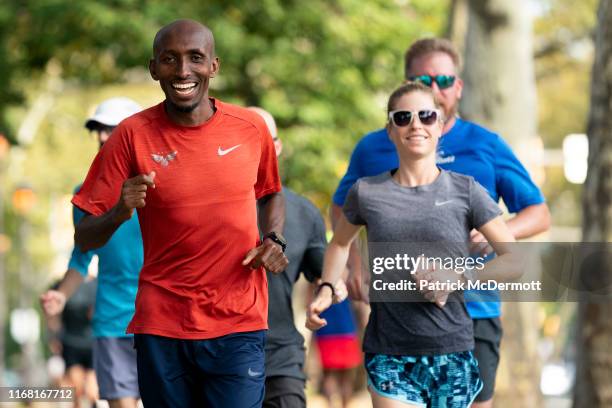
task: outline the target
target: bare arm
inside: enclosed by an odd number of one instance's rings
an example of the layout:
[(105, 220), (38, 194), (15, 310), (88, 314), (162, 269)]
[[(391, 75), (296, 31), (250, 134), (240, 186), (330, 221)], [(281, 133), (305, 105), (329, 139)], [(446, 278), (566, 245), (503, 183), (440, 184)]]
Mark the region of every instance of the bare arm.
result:
[(549, 210), (546, 203), (540, 203), (542, 204), (533, 205), (526, 207), (520, 211), (513, 217), (506, 222), (511, 232), (515, 239), (520, 239), (529, 238), (550, 228), (551, 219)]
[[(334, 235), (326, 250), (323, 267), (322, 281), (333, 283), (339, 280), (343, 272), (349, 256), (350, 246), (353, 241), (359, 232), (360, 226), (349, 223), (345, 216), (342, 213), (336, 225)], [(307, 327), (312, 330), (316, 330), (326, 324), (325, 320), (320, 318), (320, 314), (332, 304), (332, 292), (330, 288), (323, 286), (308, 308)]]
[(85, 279), (79, 272), (73, 269), (68, 269), (58, 287), (57, 290), (49, 290), (40, 296), (41, 305), (46, 315), (50, 317), (60, 314), (63, 310), (67, 301), (74, 293)]
[(484, 268), (476, 274), (479, 279), (486, 280), (490, 279), (498, 281), (509, 281), (519, 278), (524, 272), (523, 266), (524, 262), (515, 244), (515, 240), (510, 229), (501, 217), (497, 217), (479, 228), (479, 230), (492, 245), (497, 255), (494, 259), (486, 263)]
[(120, 226), (124, 222), (131, 217), (131, 213), (126, 219), (126, 215), (122, 210), (118, 204), (108, 212), (100, 216), (95, 216), (90, 214), (86, 214), (76, 227), (74, 237), (75, 243), (81, 251), (85, 252), (105, 245), (114, 233)]
[(99, 216), (89, 214), (84, 217), (75, 228), (75, 243), (79, 248), (83, 252), (103, 246), (107, 242), (122, 223), (130, 219), (135, 208), (143, 208), (146, 204), (146, 192), (148, 188), (155, 188), (154, 180), (155, 172), (146, 175), (142, 174), (126, 180), (123, 184), (120, 198), (115, 206), (105, 213)]
[(260, 225), (263, 236), (270, 232), (276, 232), (280, 233), (283, 231), (285, 218), (285, 202), (282, 193), (278, 192), (261, 197), (258, 201), (258, 206), (260, 206), (261, 212), (260, 211), (261, 216)]
[[(492, 246), (498, 256), (494, 259), (486, 263), (483, 268), (479, 270), (475, 270), (476, 274), (475, 278), (481, 280), (494, 280), (498, 282), (509, 281), (519, 278), (524, 273), (524, 261), (515, 244), (515, 240), (507, 225), (502, 218), (499, 216), (480, 227), (479, 230)], [(453, 270), (445, 269), (439, 269), (435, 270), (419, 270), (414, 277), (418, 280), (426, 280), (430, 282), (464, 281), (466, 276)], [(423, 289), (424, 296), (431, 301), (436, 303), (439, 307), (443, 307), (447, 300), (448, 296), (453, 290), (437, 290)]]
[[(272, 273), (282, 273), (288, 264), (288, 260), (279, 244), (267, 238), (258, 246), (250, 250), (246, 255), (241, 265), (249, 266), (253, 269), (257, 269), (262, 266)], [(273, 231), (280, 235), (283, 231), (285, 216), (285, 206), (283, 194), (279, 192), (267, 195), (258, 199), (258, 205), (260, 208), (260, 226), (263, 236)]]
[[(345, 279), (349, 295), (352, 300), (359, 301), (359, 300), (367, 302), (367, 284), (364, 279), (362, 268), (362, 260), (358, 245), (357, 244), (357, 240), (353, 240), (350, 246), (346, 267), (348, 271), (348, 275)], [(330, 217), (333, 231), (335, 231), (336, 225), (343, 214), (342, 209), (339, 205), (332, 203), (330, 210)]]
[[(526, 207), (520, 211), (515, 216), (505, 221), (513, 237), (518, 240), (531, 237), (547, 230), (550, 228), (550, 213), (546, 203), (542, 203)], [(470, 239), (473, 245), (473, 251), (484, 254), (490, 253), (493, 249), (489, 246), (489, 242), (481, 231), (473, 230), (470, 235)]]

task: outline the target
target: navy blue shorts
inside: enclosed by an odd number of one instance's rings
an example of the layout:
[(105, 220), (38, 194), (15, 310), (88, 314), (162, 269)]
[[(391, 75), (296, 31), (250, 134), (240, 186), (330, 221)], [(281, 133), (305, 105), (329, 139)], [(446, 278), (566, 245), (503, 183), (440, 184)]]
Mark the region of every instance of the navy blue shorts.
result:
[(145, 407), (208, 407), (212, 408), (241, 407), (260, 407), (263, 401), (265, 384), (264, 361), (265, 330), (252, 332), (236, 333), (217, 338), (204, 340), (194, 340), (176, 339), (144, 334), (136, 334), (134, 338), (137, 352), (138, 379), (141, 398)]

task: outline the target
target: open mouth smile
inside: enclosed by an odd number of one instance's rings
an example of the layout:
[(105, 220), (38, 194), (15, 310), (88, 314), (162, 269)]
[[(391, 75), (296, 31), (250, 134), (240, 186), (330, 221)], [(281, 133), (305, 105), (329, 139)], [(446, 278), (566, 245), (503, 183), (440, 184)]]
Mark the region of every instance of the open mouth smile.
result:
[(405, 140), (410, 141), (424, 141), (430, 138), (428, 136), (420, 135), (411, 135), (413, 136), (409, 136), (405, 137)]
[(176, 94), (180, 96), (189, 96), (194, 93), (196, 88), (198, 84), (195, 82), (190, 82), (186, 83), (174, 83), (171, 85)]

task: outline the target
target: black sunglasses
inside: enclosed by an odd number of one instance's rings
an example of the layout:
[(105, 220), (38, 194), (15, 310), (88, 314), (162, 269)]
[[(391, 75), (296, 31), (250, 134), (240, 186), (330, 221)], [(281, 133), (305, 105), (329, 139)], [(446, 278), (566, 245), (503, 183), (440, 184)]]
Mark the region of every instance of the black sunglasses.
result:
[(434, 81), (436, 83), (439, 89), (445, 89), (450, 87), (454, 85), (456, 77), (452, 75), (434, 75), (436, 76), (428, 75), (422, 75), (418, 76), (413, 76), (408, 79), (411, 81), (419, 82), (429, 87), (431, 87)]
[(404, 110), (395, 110), (388, 113), (389, 120), (397, 127), (402, 127), (409, 126), (412, 122), (415, 116), (418, 116), (420, 122), (424, 125), (428, 126), (432, 125), (438, 121), (440, 117), (440, 110), (422, 110), (415, 112)]

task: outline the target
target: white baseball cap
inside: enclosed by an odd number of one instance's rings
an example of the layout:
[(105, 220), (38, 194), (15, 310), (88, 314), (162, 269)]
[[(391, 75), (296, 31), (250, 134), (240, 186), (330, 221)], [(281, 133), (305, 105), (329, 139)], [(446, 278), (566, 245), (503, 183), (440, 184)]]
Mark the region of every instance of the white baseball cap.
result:
[(121, 121), (134, 114), (142, 110), (141, 106), (131, 99), (124, 97), (115, 97), (106, 100), (99, 104), (94, 113), (85, 123), (85, 127), (92, 130), (96, 123), (108, 126), (117, 126)]

